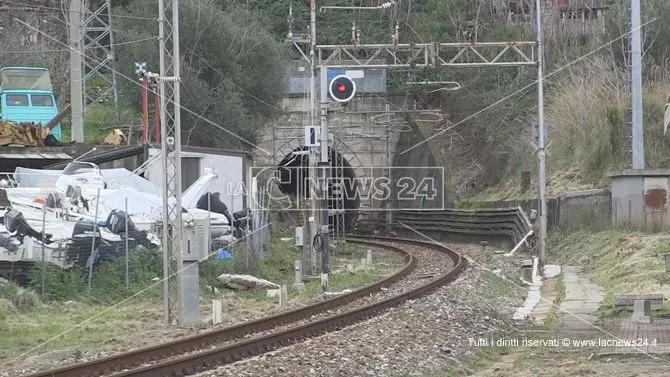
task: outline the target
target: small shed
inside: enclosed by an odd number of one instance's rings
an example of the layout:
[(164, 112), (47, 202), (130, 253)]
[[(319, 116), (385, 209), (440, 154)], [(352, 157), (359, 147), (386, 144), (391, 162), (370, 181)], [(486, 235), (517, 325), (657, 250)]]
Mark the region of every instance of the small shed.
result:
[(670, 185), (670, 169), (631, 169), (611, 174), (612, 217), (614, 226), (621, 228), (631, 228), (655, 231), (670, 230), (670, 208), (668, 204), (668, 193)]

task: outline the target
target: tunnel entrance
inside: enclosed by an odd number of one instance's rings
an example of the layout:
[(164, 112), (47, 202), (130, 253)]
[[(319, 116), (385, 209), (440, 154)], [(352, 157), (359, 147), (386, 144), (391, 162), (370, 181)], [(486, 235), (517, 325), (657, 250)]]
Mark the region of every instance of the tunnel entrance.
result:
[[(338, 151), (329, 147), (329, 154), (330, 176), (328, 187), (329, 209), (337, 209), (343, 206), (344, 214), (344, 226), (345, 232), (349, 233), (353, 231), (358, 217), (358, 210), (360, 206), (360, 197), (357, 193), (359, 189), (354, 170), (349, 161)], [(282, 193), (295, 197), (299, 195), (306, 200), (310, 199), (312, 194), (318, 193), (318, 180), (312, 181), (310, 186), (308, 169), (309, 165), (308, 147), (302, 145), (286, 155), (279, 163), (277, 167), (280, 179), (279, 188)], [(332, 213), (328, 216), (331, 229), (335, 222), (335, 217)], [(317, 170), (317, 178), (321, 174)]]

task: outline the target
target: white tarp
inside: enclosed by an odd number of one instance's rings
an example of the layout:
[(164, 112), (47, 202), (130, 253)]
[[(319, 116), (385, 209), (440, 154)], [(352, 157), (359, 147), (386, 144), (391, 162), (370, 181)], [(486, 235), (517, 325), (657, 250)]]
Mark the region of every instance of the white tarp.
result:
[[(100, 172), (108, 184), (108, 189), (115, 189), (128, 188), (154, 195), (160, 196), (160, 192), (159, 188), (149, 181), (126, 169), (122, 168), (117, 168), (113, 169), (101, 169)], [(14, 179), (18, 182), (18, 187), (25, 188), (50, 188), (55, 187), (56, 180), (62, 175), (62, 170), (45, 170), (17, 167), (14, 174)]]

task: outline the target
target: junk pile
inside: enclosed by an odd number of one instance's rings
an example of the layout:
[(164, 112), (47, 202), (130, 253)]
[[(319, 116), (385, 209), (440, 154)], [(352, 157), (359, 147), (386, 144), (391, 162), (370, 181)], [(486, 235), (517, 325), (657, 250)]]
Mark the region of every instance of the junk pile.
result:
[(56, 147), (62, 145), (54, 136), (49, 134), (50, 130), (38, 123), (26, 122), (17, 123), (10, 121), (0, 121), (0, 146), (18, 145), (30, 147), (47, 146), (52, 146)]
[[(95, 263), (125, 256), (127, 241), (129, 252), (139, 246), (150, 249), (161, 244), (157, 236), (161, 227), (163, 205), (159, 188), (134, 172), (123, 169), (101, 169), (93, 163), (73, 161), (62, 171), (54, 171), (18, 168), (14, 174), (15, 185), (7, 183), (0, 190), (0, 202), (2, 194), (7, 198), (2, 205), (9, 208), (0, 222), (0, 260), (14, 260), (24, 247), (26, 252), (18, 258), (34, 260), (36, 255), (47, 255), (46, 259), (64, 268), (75, 266), (87, 266), (91, 269)], [(231, 214), (218, 193), (209, 192), (217, 175), (206, 172), (183, 193), (182, 200), (183, 212), (207, 214), (212, 250), (226, 250), (235, 240), (247, 236), (252, 225), (251, 212), (247, 209)], [(220, 255), (225, 259), (231, 259), (230, 253)]]
[[(75, 265), (91, 267), (95, 263), (117, 259), (125, 255), (126, 240), (125, 227), (128, 221), (128, 250), (133, 250), (139, 245), (148, 248), (152, 247), (148, 237), (148, 231), (137, 229), (128, 215), (123, 211), (112, 210), (106, 221), (96, 223), (88, 221), (80, 221), (76, 223), (71, 237), (66, 243), (65, 249), (66, 261)], [(117, 239), (103, 238), (100, 233), (101, 229), (107, 230), (113, 234), (118, 235)]]

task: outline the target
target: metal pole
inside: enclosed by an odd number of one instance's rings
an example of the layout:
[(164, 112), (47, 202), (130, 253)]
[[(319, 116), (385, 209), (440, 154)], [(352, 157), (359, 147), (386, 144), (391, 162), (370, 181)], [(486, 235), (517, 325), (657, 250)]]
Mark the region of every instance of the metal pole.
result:
[(540, 216), (539, 231), (539, 252), (540, 264), (543, 265), (546, 261), (546, 242), (547, 218), (546, 185), (546, 146), (544, 120), (544, 105), (543, 82), (543, 57), (542, 34), (542, 9), (541, 0), (536, 0), (536, 19), (537, 49), (538, 55), (537, 62), (538, 66), (537, 70), (538, 78), (538, 130), (539, 148), (538, 152), (539, 166), (539, 175), (538, 179), (539, 183)]
[[(159, 81), (160, 109), (161, 147), (163, 159), (163, 236), (165, 319), (168, 326), (173, 324), (182, 325), (183, 321), (180, 313), (189, 308), (184, 307), (183, 275), (182, 271), (183, 263), (181, 246), (182, 238), (182, 213), (181, 163), (180, 88), (179, 11), (178, 0), (172, 0), (167, 10), (164, 0), (159, 0), (159, 28), (160, 74)], [(170, 34), (166, 33), (166, 27), (172, 30)], [(172, 44), (166, 43), (171, 39)]]
[(42, 221), (42, 262), (41, 270), (42, 268), (41, 275), (41, 289), (42, 299), (45, 300), (45, 290), (46, 272), (45, 249), (45, 238), (46, 210), (44, 206), (42, 209), (43, 218)]
[(141, 86), (141, 99), (142, 113), (143, 135), (143, 143), (148, 145), (149, 137), (149, 132), (148, 109), (148, 79), (145, 77), (140, 78)]
[[(91, 257), (93, 257), (95, 248), (96, 233), (98, 220), (99, 204), (100, 192), (100, 188), (98, 188), (97, 191), (96, 203), (96, 207), (95, 218), (93, 226), (93, 233), (91, 249)], [(88, 276), (88, 287), (90, 290), (91, 286), (94, 262), (92, 258), (90, 268)]]
[(327, 89), (327, 67), (324, 65), (320, 65), (320, 108), (321, 136), (320, 145), (321, 149), (320, 154), (320, 161), (319, 166), (321, 170), (322, 177), (321, 188), (322, 204), (321, 233), (322, 257), (322, 273), (327, 274), (329, 270), (329, 211), (328, 182), (330, 174), (328, 135), (328, 122), (327, 118), (328, 114)]
[[(169, 158), (166, 143), (167, 138), (165, 105), (167, 101), (164, 97), (164, 92), (165, 82), (162, 76), (159, 80), (160, 90), (160, 102), (161, 106), (156, 108), (156, 118), (160, 118), (161, 143), (163, 168), (162, 186), (163, 202), (163, 223), (162, 240), (161, 245), (163, 250), (164, 300), (164, 312), (166, 325), (171, 326), (173, 317), (171, 312), (172, 306), (170, 291), (170, 244), (169, 246), (170, 239), (169, 232), (172, 231), (169, 226), (169, 189), (167, 180), (169, 173), (167, 170), (169, 165), (168, 160)], [(159, 0), (159, 47), (160, 51), (159, 64), (160, 76), (166, 74), (166, 61), (164, 52), (166, 48), (165, 37), (165, 9), (164, 0)]]
[(129, 253), (128, 226), (128, 222), (130, 217), (128, 211), (128, 199), (126, 196), (125, 201), (125, 211), (126, 219), (124, 220), (125, 230), (125, 276), (126, 288), (129, 289)]
[[(309, 238), (306, 244), (310, 257), (310, 270), (311, 274), (317, 274), (319, 269), (317, 261), (317, 251), (314, 246), (313, 240), (317, 233), (317, 207), (318, 209), (317, 199), (311, 185), (317, 180), (317, 159), (315, 151), (313, 147), (309, 147), (308, 162), (309, 166), (308, 171), (308, 179), (309, 185), (306, 191), (310, 196), (310, 202), (307, 223), (309, 227)], [(310, 58), (310, 125), (314, 126), (316, 123), (316, 103), (317, 99), (316, 92), (316, 45), (317, 41), (316, 28), (316, 0), (310, 0), (310, 31), (311, 35)]]
[(643, 116), (642, 68), (641, 41), (641, 29), (640, 0), (631, 0), (631, 81), (632, 119), (632, 163), (633, 169), (645, 169), (644, 141)]
[[(387, 177), (390, 183), (392, 175), (392, 170), (391, 166), (392, 162), (391, 151), (391, 122), (390, 105), (386, 103), (385, 109), (387, 116), (386, 141), (386, 150), (387, 172)], [(386, 215), (386, 230), (389, 231), (391, 230), (392, 218), (392, 203), (391, 201), (393, 192), (389, 192), (389, 196), (386, 202), (386, 206), (387, 210)]]
[(160, 95), (159, 90), (157, 85), (154, 85), (154, 105), (155, 109), (154, 122), (154, 141), (156, 144), (160, 142), (161, 138), (161, 125), (160, 110), (161, 112)]
[(70, 51), (70, 84), (71, 88), (70, 99), (71, 106), (72, 128), (71, 140), (75, 142), (84, 142), (83, 97), (82, 48), (81, 21), (81, 17), (83, 9), (81, 0), (70, 0), (69, 15)]
[(113, 35), (114, 33), (112, 25), (112, 7), (111, 0), (106, 0), (107, 6), (108, 17), (107, 21), (110, 32), (109, 33), (109, 49), (111, 53), (111, 59), (110, 63), (112, 76), (112, 87), (115, 109), (115, 120), (119, 126), (121, 122), (121, 116), (119, 102), (119, 94), (117, 84), (117, 79), (115, 65), (116, 58), (115, 53)]

